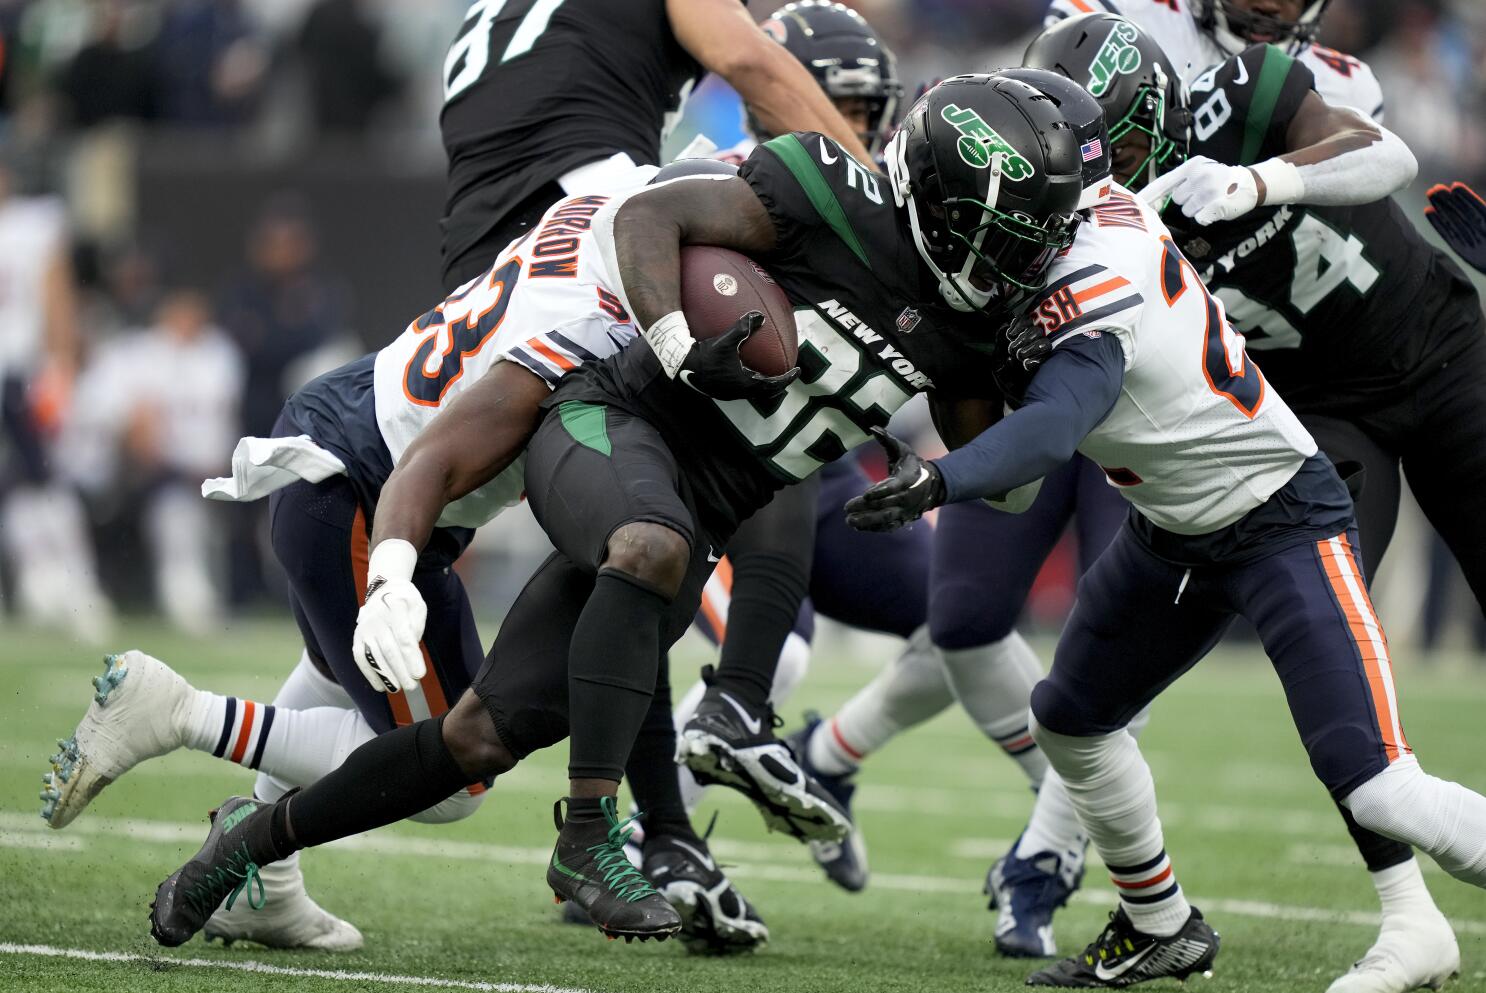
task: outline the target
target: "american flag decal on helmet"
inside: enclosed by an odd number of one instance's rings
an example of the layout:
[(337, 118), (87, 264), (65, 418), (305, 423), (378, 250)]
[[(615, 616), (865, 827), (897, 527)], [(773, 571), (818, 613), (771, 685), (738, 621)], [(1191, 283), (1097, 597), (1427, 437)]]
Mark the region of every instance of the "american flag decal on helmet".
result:
[(1094, 161), (1102, 155), (1102, 142), (1100, 138), (1096, 137), (1081, 146), (1081, 155), (1084, 162)]

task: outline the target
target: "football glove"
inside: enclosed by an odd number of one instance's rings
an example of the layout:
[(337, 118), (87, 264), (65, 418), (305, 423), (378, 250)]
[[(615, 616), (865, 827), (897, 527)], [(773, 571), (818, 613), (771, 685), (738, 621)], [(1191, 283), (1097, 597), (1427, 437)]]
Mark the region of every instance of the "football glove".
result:
[(1180, 208), (1183, 214), (1203, 226), (1235, 219), (1254, 209), (1258, 203), (1258, 192), (1254, 173), (1246, 167), (1225, 165), (1205, 156), (1196, 156), (1147, 185), (1139, 194), (1159, 211), (1167, 197)]
[(1432, 187), (1427, 193), (1429, 204), (1425, 209), (1425, 215), (1443, 240), (1465, 261), (1478, 270), (1486, 273), (1486, 202), (1464, 183), (1457, 182), (1447, 186), (1442, 184)]
[(409, 542), (399, 539), (389, 539), (378, 543), (368, 562), (368, 585), (364, 603), (359, 612), (352, 645), (353, 659), (374, 690), (390, 693), (416, 688), (427, 670), (420, 643), (423, 635), (427, 612), (426, 604), (411, 580), (417, 559), (417, 551)]
[(706, 340), (694, 342), (681, 363), (676, 377), (700, 393), (717, 400), (768, 399), (782, 392), (801, 374), (798, 367), (777, 376), (766, 376), (745, 367), (738, 352), (744, 341), (762, 325), (764, 318), (760, 312), (749, 312), (741, 317), (726, 333)]
[(889, 461), (890, 475), (847, 503), (845, 509), (848, 524), (857, 530), (881, 532), (891, 531), (916, 521), (925, 513), (944, 503), (945, 487), (939, 471), (933, 462), (922, 458), (905, 443), (883, 429), (874, 427), (871, 431), (886, 451)]
[(1014, 409), (1023, 403), (1026, 390), (1037, 370), (1053, 349), (1051, 340), (1027, 314), (1015, 318), (1002, 330), (1002, 336), (996, 343), (995, 359), (992, 369), (992, 375), (1007, 401)]

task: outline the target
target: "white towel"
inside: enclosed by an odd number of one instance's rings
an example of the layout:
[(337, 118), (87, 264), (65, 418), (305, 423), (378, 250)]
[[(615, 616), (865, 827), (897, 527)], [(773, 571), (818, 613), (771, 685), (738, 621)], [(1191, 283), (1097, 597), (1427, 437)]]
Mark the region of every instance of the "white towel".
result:
[(338, 457), (316, 445), (307, 434), (293, 437), (269, 438), (245, 437), (240, 439), (233, 453), (231, 464), (232, 476), (205, 479), (201, 489), (204, 498), (237, 502), (255, 501), (299, 479), (313, 483), (346, 473), (346, 466)]

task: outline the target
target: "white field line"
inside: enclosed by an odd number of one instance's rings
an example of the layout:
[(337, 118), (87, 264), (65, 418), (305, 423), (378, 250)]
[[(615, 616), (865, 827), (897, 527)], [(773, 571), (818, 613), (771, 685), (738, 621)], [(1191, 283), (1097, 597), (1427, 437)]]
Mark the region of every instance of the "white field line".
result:
[(584, 989), (542, 984), (464, 981), (431, 977), (286, 967), (250, 960), (179, 959), (166, 955), (146, 955), (116, 952), (105, 952), (41, 945), (0, 943), (0, 955), (18, 955), (62, 958), (104, 962), (140, 962), (153, 968), (167, 963), (171, 967), (189, 967), (226, 970), (276, 976), (313, 978), (358, 983), (379, 983), (395, 985), (460, 989), (498, 993), (591, 993)]
[[(174, 845), (184, 842), (191, 848), (205, 836), (204, 825), (123, 818), (94, 818), (74, 823), (64, 833), (52, 832), (37, 819), (0, 811), (0, 847), (51, 848), (70, 851), (79, 849), (81, 837), (124, 837), (134, 841)], [(454, 840), (440, 841), (381, 832), (344, 839), (324, 847), (389, 855), (521, 865), (545, 865), (550, 857), (550, 848), (507, 846)], [(1349, 911), (1232, 899), (1204, 898), (1197, 901), (1205, 908), (1232, 915), (1291, 921), (1341, 923), (1376, 928), (1379, 919), (1376, 911)], [(951, 877), (873, 872), (870, 885), (875, 889), (915, 893), (972, 894), (980, 888), (978, 876)], [(807, 885), (823, 885), (820, 871), (807, 865), (755, 862), (727, 867), (731, 877)], [(1083, 889), (1073, 899), (1097, 906), (1113, 906), (1114, 894), (1102, 889)], [(1486, 921), (1459, 919), (1450, 921), (1458, 934), (1486, 935)], [(726, 844), (718, 844), (719, 855), (727, 852)]]

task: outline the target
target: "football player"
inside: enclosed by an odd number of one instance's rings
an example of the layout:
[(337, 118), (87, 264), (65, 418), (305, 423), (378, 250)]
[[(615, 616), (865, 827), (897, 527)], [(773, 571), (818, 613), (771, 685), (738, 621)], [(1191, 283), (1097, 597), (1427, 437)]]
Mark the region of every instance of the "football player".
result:
[[(292, 606), (306, 643), (305, 655), (283, 692), (299, 705), (263, 704), (194, 689), (163, 663), (137, 651), (111, 657), (96, 683), (95, 703), (55, 761), (44, 816), (57, 828), (71, 821), (100, 790), (141, 761), (186, 746), (259, 770), (258, 795), (281, 796), (332, 771), (359, 745), (379, 735), (398, 735), (416, 720), (433, 729), (482, 665), (481, 648), (463, 585), (450, 567), (479, 525), (519, 499), (523, 488), (520, 455), (530, 414), (566, 369), (633, 341), (633, 327), (592, 247), (591, 222), (606, 198), (579, 196), (558, 202), (529, 239), (511, 247), (489, 271), (413, 322), (390, 346), (315, 380), (289, 399), (273, 438), (245, 438), (234, 455), (234, 476), (205, 483), (206, 493), (233, 499), (270, 498), (274, 549), (290, 578)], [(388, 582), (366, 579), (371, 566), (368, 518), (380, 521), (387, 478), (427, 425), (469, 392), (497, 389), (502, 402), (480, 429), (509, 448), (505, 460), (436, 516), (403, 581), (429, 619), (410, 645), (421, 665), (416, 672), (370, 661), (355, 639), (361, 590)], [(706, 916), (687, 918), (688, 935), (720, 951), (755, 946), (768, 930), (718, 869), (681, 809), (674, 765), (668, 683), (656, 674), (663, 740), (661, 761), (648, 763), (630, 778), (634, 794), (653, 816), (644, 867), (666, 883), (667, 896)], [(258, 892), (206, 925), (211, 936), (330, 949), (357, 947), (360, 933), (308, 901), (293, 858), (253, 873)], [(619, 865), (627, 827), (612, 816), (588, 825), (591, 864), (574, 866), (585, 906), (609, 932), (623, 934), (636, 911), (676, 930), (681, 920), (637, 872)], [(444, 822), (469, 815), (483, 799), (489, 778), (477, 776), (442, 801), (408, 813), (423, 821)], [(171, 893), (201, 912), (196, 928), (217, 908), (189, 892)], [(579, 877), (604, 880), (596, 890)], [(177, 932), (158, 932), (169, 943)]]
[[(785, 484), (805, 478), (864, 439), (915, 392), (931, 390), (937, 406), (951, 402), (961, 436), (1001, 409), (977, 315), (1000, 298), (971, 279), (977, 262), (951, 233), (950, 219), (915, 213), (839, 145), (819, 134), (794, 132), (756, 149), (738, 177), (679, 181), (611, 202), (593, 221), (623, 308), (648, 344), (575, 369), (543, 405), (544, 416), (526, 452), (526, 492), (534, 513), (558, 548), (518, 598), (474, 687), (442, 718), (391, 731), (362, 745), (336, 771), (273, 805), (233, 797), (223, 806), (202, 850), (160, 887), (153, 916), (156, 936), (179, 943), (198, 930), (214, 905), (259, 870), (299, 850), (409, 816), (585, 726), (588, 743), (571, 745), (572, 796), (547, 878), (555, 891), (625, 916), (627, 934), (652, 934), (674, 926), (648, 898), (626, 901), (628, 886), (609, 886), (587, 847), (620, 834), (612, 797), (621, 771), (613, 761), (647, 716), (661, 652), (690, 624), (715, 556), (737, 525)], [(1095, 198), (1078, 145), (1096, 136), (1071, 126), (1054, 103), (1023, 83), (968, 83), (983, 105), (946, 119), (983, 170), (1035, 176), (1014, 199), (1025, 219), (1006, 218), (1010, 241), (1000, 259), (1030, 295), (1070, 238), (1076, 211)], [(741, 367), (733, 350), (760, 317), (748, 314), (727, 334), (697, 344), (680, 312), (679, 247), (690, 242), (731, 247), (761, 261), (797, 308), (803, 368), (783, 392)], [(460, 485), (431, 503), (409, 502), (376, 522), (381, 542), (398, 542), (403, 574), (447, 503), (509, 463), (514, 449), (488, 428), (509, 399), (485, 377), (455, 400), (414, 445), (453, 461)], [(420, 670), (414, 623), (385, 627), (374, 666), (406, 686)], [(622, 690), (595, 706), (590, 685)], [(914, 245), (927, 235), (938, 251), (925, 259)], [(407, 579), (394, 572), (386, 584), (404, 590)]]
[(1053, 0), (1046, 18), (1047, 26), (1084, 13), (1109, 13), (1127, 18), (1150, 36), (1165, 54), (1183, 82), (1188, 84), (1212, 67), (1254, 44), (1274, 44), (1312, 71), (1317, 92), (1329, 105), (1352, 108), (1381, 123), (1384, 112), (1384, 98), (1375, 76), (1366, 62), (1315, 43), (1329, 0), (1084, 0)]
[[(1117, 185), (1107, 203), (1094, 207), (1042, 292), (1016, 310), (1022, 320), (1010, 326), (1016, 356), (1053, 347), (1027, 384), (1007, 385), (1019, 408), (964, 447), (930, 463), (890, 437), (883, 438), (894, 462), (892, 475), (848, 505), (849, 519), (866, 530), (897, 527), (942, 504), (1008, 493), (1061, 465), (1078, 449), (1102, 465), (1135, 510), (1084, 578), (1051, 670), (1032, 695), (1033, 731), (1120, 891), (1120, 906), (1086, 951), (1030, 976), (1033, 985), (1114, 987), (1208, 970), (1218, 951), (1217, 935), (1187, 902), (1164, 848), (1150, 772), (1126, 726), (1156, 695), (1206, 654), (1236, 615), (1254, 624), (1280, 678), (1314, 771), (1362, 826), (1424, 849), (1456, 878), (1486, 887), (1486, 797), (1424, 773), (1404, 737), (1386, 641), (1366, 593), (1350, 494), (1333, 466), (1259, 369), (1153, 209)], [(934, 127), (932, 98), (921, 114), (911, 114), (888, 149), (888, 174), (926, 209), (961, 210), (982, 188), (970, 173), (920, 186), (912, 164), (928, 160), (955, 165), (955, 151)], [(991, 268), (1001, 237), (993, 231), (977, 248)], [(1334, 159), (1346, 158), (1346, 140), (1331, 146)]]

